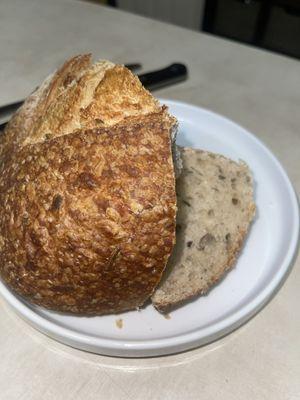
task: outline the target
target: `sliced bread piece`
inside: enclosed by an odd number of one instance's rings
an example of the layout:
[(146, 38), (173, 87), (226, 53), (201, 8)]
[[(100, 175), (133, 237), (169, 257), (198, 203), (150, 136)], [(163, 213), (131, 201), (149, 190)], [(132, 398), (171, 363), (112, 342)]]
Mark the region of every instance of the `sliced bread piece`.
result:
[(211, 287), (218, 282), (233, 265), (247, 233), (250, 224), (255, 214), (255, 206), (253, 200), (253, 184), (249, 169), (244, 162), (237, 163), (222, 156), (208, 152), (187, 148), (182, 148), (181, 153), (183, 168), (181, 175), (177, 181), (177, 194), (178, 204), (176, 245), (170, 258), (162, 280), (152, 296), (152, 303), (160, 312), (167, 312), (190, 299), (208, 292)]

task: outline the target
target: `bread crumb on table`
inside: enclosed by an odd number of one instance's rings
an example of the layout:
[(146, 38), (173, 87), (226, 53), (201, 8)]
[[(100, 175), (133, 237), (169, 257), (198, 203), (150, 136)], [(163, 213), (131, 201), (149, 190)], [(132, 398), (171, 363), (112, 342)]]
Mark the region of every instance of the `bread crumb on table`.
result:
[(123, 319), (120, 318), (115, 321), (117, 328), (122, 329), (123, 327)]
[(164, 318), (168, 320), (172, 319), (171, 318), (170, 314), (163, 314)]

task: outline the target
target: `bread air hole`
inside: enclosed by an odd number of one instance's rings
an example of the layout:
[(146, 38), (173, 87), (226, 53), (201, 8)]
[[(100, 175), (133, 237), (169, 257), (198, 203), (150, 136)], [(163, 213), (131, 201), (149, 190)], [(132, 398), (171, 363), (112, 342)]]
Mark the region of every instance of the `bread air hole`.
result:
[(215, 241), (215, 237), (210, 233), (206, 233), (199, 241), (198, 246), (197, 245), (198, 250), (202, 251), (206, 248), (205, 247), (209, 245)]

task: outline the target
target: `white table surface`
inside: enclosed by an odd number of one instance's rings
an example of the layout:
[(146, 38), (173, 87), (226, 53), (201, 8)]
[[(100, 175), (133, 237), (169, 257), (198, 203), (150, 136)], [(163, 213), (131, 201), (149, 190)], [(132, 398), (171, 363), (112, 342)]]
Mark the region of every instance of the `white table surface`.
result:
[[(53, 69), (69, 56), (76, 53), (93, 52), (95, 58), (106, 58), (123, 63), (139, 61), (148, 70), (165, 66), (174, 61), (185, 61), (191, 74), (186, 82), (155, 92), (157, 96), (185, 101), (211, 109), (232, 119), (249, 129), (267, 144), (284, 165), (298, 193), (300, 189), (300, 65), (299, 61), (203, 34), (150, 20), (97, 5), (73, 0), (0, 0), (0, 106), (24, 97)], [(34, 330), (14, 314), (0, 298), (0, 400), (32, 400), (149, 399), (261, 400), (296, 400), (300, 399), (300, 262), (298, 258), (288, 279), (274, 299), (251, 321), (230, 335), (210, 345), (177, 355), (148, 359), (126, 359), (106, 357), (82, 352), (59, 344)]]

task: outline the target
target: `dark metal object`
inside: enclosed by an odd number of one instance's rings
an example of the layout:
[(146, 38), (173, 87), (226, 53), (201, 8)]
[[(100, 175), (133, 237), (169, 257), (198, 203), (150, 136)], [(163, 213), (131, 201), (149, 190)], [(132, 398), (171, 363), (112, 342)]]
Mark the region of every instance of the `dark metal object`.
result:
[(0, 124), (0, 134), (1, 134), (7, 124), (7, 122)]
[(22, 100), (17, 102), (16, 102), (5, 105), (0, 107), (0, 113), (3, 114), (9, 113), (9, 112), (14, 110), (18, 108), (22, 105), (24, 101)]
[(132, 71), (135, 71), (141, 69), (142, 67), (143, 66), (139, 63), (132, 63), (128, 64), (124, 64), (126, 65), (124, 66)]
[(179, 63), (175, 63), (163, 69), (158, 70), (139, 75), (139, 78), (141, 82), (147, 89), (152, 90), (156, 89), (177, 83), (183, 81), (187, 79), (188, 73), (187, 67), (183, 64)]

